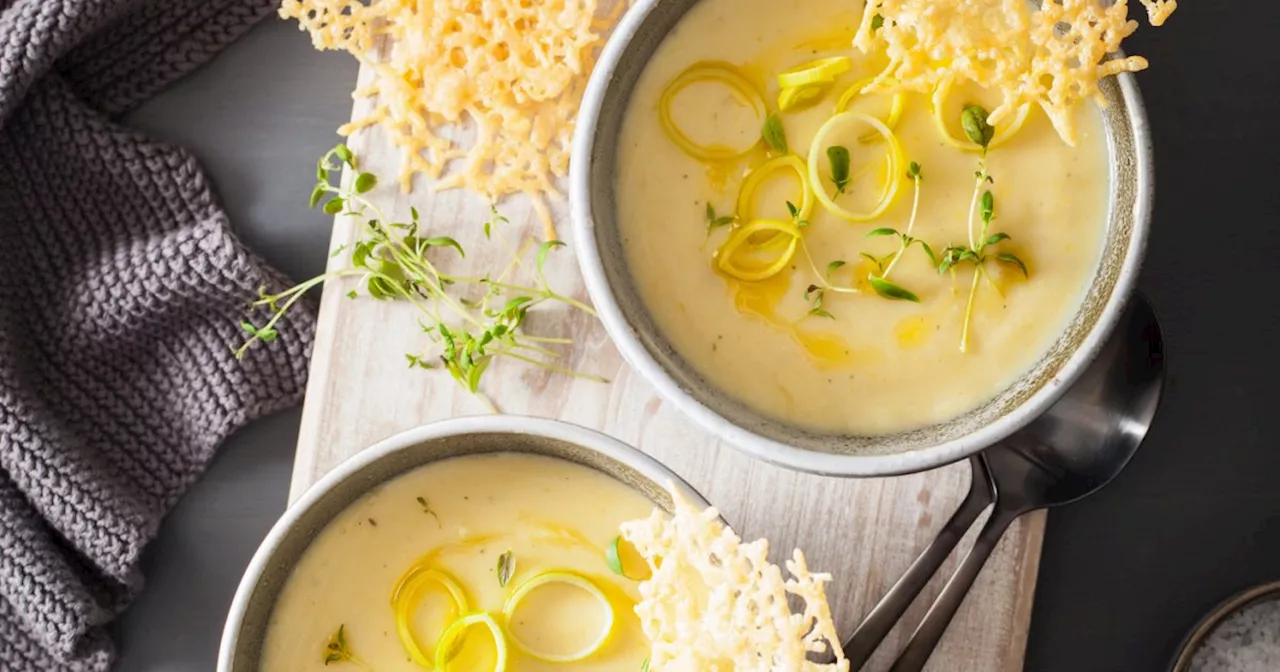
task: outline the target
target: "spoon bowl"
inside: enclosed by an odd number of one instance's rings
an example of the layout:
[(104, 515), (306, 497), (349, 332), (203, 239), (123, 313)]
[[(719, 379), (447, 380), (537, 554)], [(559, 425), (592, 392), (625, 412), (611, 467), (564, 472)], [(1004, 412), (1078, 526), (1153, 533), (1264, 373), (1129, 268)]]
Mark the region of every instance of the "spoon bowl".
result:
[(1164, 368), (1162, 335), (1152, 306), (1140, 297), (1132, 299), (1112, 335), (1080, 378), (1045, 414), (970, 460), (973, 475), (969, 494), (939, 534), (859, 626), (844, 647), (853, 671), (862, 667), (983, 511), (995, 504), (978, 537), (892, 667), (892, 672), (917, 672), (923, 668), (1003, 533), (1014, 520), (1029, 511), (1076, 502), (1110, 483), (1130, 461), (1151, 427), (1163, 388)]

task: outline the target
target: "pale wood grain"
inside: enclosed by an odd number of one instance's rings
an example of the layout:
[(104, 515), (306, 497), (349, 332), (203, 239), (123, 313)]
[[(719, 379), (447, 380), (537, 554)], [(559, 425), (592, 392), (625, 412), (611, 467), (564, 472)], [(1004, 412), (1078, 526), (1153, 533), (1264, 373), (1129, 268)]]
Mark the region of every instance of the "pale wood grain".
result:
[[(755, 461), (716, 441), (660, 400), (649, 385), (625, 365), (598, 322), (581, 313), (558, 308), (537, 316), (539, 328), (571, 336), (577, 342), (568, 354), (568, 366), (610, 377), (611, 384), (600, 384), (547, 373), (519, 363), (501, 362), (486, 373), (484, 388), (504, 412), (558, 418), (602, 430), (658, 458), (704, 494), (745, 538), (770, 538), (776, 557), (800, 546), (813, 567), (835, 574), (831, 604), (843, 634), (847, 634), (946, 521), (968, 486), (968, 467), (962, 463), (928, 473), (888, 479), (835, 479), (796, 473)], [(442, 373), (407, 369), (403, 353), (421, 351), (427, 344), (407, 306), (343, 296), (350, 287), (345, 280), (325, 287), (291, 490), (291, 502), (333, 466), (382, 438), (433, 420), (485, 413), (485, 407)], [(1033, 515), (1015, 524), (993, 555), (928, 668), (945, 672), (1021, 671), (1044, 527), (1044, 515)], [(485, 247), (479, 224), (488, 217), (488, 203), (459, 191), (432, 193), (420, 183), (409, 197), (390, 185), (379, 186), (372, 198), (386, 210), (404, 215), (412, 203), (434, 230), (456, 237), (468, 250), (468, 263), (479, 269), (495, 264), (502, 255)], [(376, 128), (360, 132), (350, 143), (366, 169), (387, 176), (397, 174), (398, 154)], [(547, 270), (551, 283), (560, 293), (587, 299), (571, 248), (557, 251)], [(923, 600), (912, 608), (868, 669), (882, 670), (929, 606)], [(513, 201), (502, 206), (512, 224), (505, 233), (541, 231), (527, 203)], [(333, 232), (334, 247), (353, 240), (352, 224), (339, 218)], [(936, 580), (924, 596), (931, 601), (942, 585)], [(341, 255), (331, 265), (347, 263)]]

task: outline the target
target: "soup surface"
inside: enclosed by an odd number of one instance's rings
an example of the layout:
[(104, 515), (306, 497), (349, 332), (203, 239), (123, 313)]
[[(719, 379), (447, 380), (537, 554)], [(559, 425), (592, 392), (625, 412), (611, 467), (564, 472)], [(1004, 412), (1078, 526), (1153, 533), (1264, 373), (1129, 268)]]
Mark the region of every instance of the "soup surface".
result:
[[(592, 469), (556, 459), (514, 452), (453, 458), (420, 468), (371, 491), (339, 515), (312, 543), (286, 583), (269, 623), (261, 666), (263, 672), (333, 670), (336, 663), (381, 672), (420, 670), (401, 641), (392, 605), (393, 594), (408, 569), (415, 567), (442, 571), (453, 577), (468, 601), (468, 611), (488, 610), (502, 627), (539, 651), (561, 655), (584, 649), (598, 637), (607, 610), (586, 592), (566, 584), (549, 584), (530, 592), (508, 622), (502, 615), (504, 603), (527, 579), (548, 571), (570, 572), (591, 580), (609, 599), (616, 619), (612, 636), (598, 652), (577, 662), (546, 662), (523, 653), (508, 640), (508, 671), (592, 670), (636, 672), (651, 650), (632, 608), (638, 597), (636, 582), (610, 572), (604, 554), (623, 521), (646, 517), (654, 508), (650, 500), (622, 483)], [(429, 658), (450, 617), (447, 593), (437, 586), (409, 608), (411, 628)], [(495, 644), (483, 626), (468, 629), (448, 669), (492, 669)], [(326, 661), (339, 627), (353, 660)], [(505, 587), (499, 583), (499, 559), (509, 550), (513, 570)]]
[[(785, 270), (763, 281), (736, 280), (718, 269), (713, 255), (745, 218), (735, 211), (744, 175), (768, 159), (764, 142), (740, 159), (710, 164), (687, 155), (666, 135), (659, 116), (660, 99), (671, 81), (698, 62), (723, 61), (738, 67), (764, 95), (769, 111), (778, 110), (777, 73), (831, 56), (849, 56), (853, 65), (811, 104), (779, 114), (791, 152), (806, 160), (816, 131), (832, 116), (838, 98), (858, 80), (880, 72), (886, 57), (862, 54), (849, 46), (860, 19), (858, 3), (833, 0), (702, 0), (667, 37), (637, 83), (623, 124), (618, 155), (618, 218), (629, 268), (652, 318), (677, 351), (707, 379), (762, 414), (820, 431), (874, 435), (919, 428), (954, 418), (994, 397), (1034, 364), (1065, 328), (1096, 268), (1107, 219), (1110, 162), (1101, 115), (1093, 104), (1078, 107), (1079, 140), (1074, 148), (1061, 141), (1044, 114), (1033, 109), (1021, 129), (1002, 140), (1000, 124), (985, 162), (996, 209), (990, 230), (1010, 237), (992, 246), (973, 300), (965, 352), (959, 349), (976, 268), (964, 262), (943, 273), (917, 243), (891, 267), (892, 281), (917, 296), (920, 302), (886, 299), (872, 291), (868, 277), (881, 271), (900, 244), (896, 235), (867, 237), (875, 228), (907, 229), (916, 196), (911, 179), (904, 179), (888, 209), (872, 221), (852, 224), (816, 204), (804, 227), (804, 243)], [(926, 96), (906, 93), (896, 132), (905, 162), (919, 163), (918, 210), (912, 234), (936, 253), (968, 239), (980, 154), (945, 143)], [(760, 115), (722, 84), (703, 82), (689, 85), (671, 99), (670, 117), (688, 137), (706, 145), (745, 147), (761, 137)], [(850, 186), (837, 202), (850, 209), (871, 210), (888, 175), (885, 145), (864, 126), (832, 139), (851, 150)], [(790, 220), (786, 202), (800, 202), (795, 174), (782, 169), (764, 181), (753, 199), (754, 217)], [(969, 103), (993, 109), (997, 101), (988, 91), (958, 88), (945, 99), (941, 116), (953, 136), (963, 139), (960, 112)], [(885, 120), (891, 103), (888, 95), (855, 96), (848, 109)], [(833, 192), (827, 159), (822, 158), (823, 188)], [(996, 259), (1003, 253), (1025, 262), (1027, 278), (1013, 262)]]

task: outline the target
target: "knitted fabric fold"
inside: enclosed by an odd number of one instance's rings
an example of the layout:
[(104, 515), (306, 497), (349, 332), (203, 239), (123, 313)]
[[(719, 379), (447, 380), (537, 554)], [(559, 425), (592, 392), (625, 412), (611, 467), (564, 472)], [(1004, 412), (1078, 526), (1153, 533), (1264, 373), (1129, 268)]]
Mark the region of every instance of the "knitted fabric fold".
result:
[(240, 362), (230, 348), (244, 338), (239, 325), (260, 286), (283, 288), (285, 279), (240, 245), (193, 156), (117, 125), (112, 119), (202, 63), (272, 10), (272, 0), (0, 0), (0, 671), (108, 670), (115, 654), (103, 628), (139, 590), (138, 558), (166, 513), (205, 467), (226, 435), (253, 419), (298, 402), (302, 396), (314, 322), (303, 310), (279, 325), (279, 340), (256, 347)]

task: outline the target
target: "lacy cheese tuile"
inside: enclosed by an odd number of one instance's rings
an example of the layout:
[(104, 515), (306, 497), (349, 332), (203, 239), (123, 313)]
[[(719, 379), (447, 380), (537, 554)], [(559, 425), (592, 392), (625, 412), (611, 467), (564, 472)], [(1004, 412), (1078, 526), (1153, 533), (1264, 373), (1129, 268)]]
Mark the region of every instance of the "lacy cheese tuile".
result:
[[(1038, 8), (1025, 0), (870, 0), (853, 43), (863, 53), (886, 51), (891, 62), (867, 88), (867, 92), (910, 90), (928, 94), (943, 86), (968, 82), (1002, 93), (1003, 102), (990, 113), (991, 125), (1014, 115), (1023, 103), (1036, 103), (1046, 112), (1060, 136), (1074, 146), (1076, 135), (1071, 109), (1080, 101), (1092, 97), (1100, 100), (1097, 84), (1101, 78), (1123, 72), (1145, 70), (1148, 61), (1138, 56), (1106, 60), (1139, 25), (1128, 18), (1127, 0), (1062, 0), (1041, 2)], [(1151, 25), (1160, 26), (1177, 7), (1176, 0), (1142, 0)]]
[[(712, 672), (716, 670), (740, 672), (847, 671), (849, 667), (841, 649), (825, 593), (830, 574), (809, 572), (802, 552), (796, 549), (785, 567), (792, 578), (784, 579), (780, 568), (767, 561), (768, 540), (744, 543), (720, 521), (716, 509), (698, 510), (671, 487), (674, 515), (655, 510), (649, 518), (624, 524), (621, 535), (645, 557), (653, 576), (639, 585), (641, 600), (635, 607), (643, 629), (653, 645), (649, 669), (655, 672)], [(810, 653), (837, 657), (834, 663), (819, 663), (807, 660)], [(803, 610), (794, 614), (787, 598), (794, 596), (803, 602)]]
[[(373, 82), (356, 90), (355, 96), (373, 99), (373, 112), (338, 129), (342, 135), (379, 123), (403, 153), (400, 183), (407, 192), (418, 172), (438, 180), (435, 189), (465, 187), (495, 200), (516, 192), (531, 195), (545, 222), (551, 221), (544, 197), (558, 195), (556, 179), (567, 173), (575, 116), (604, 31), (617, 15), (598, 20), (596, 0), (382, 0), (368, 4), (355, 0), (283, 0), (280, 16), (297, 20), (320, 50), (346, 50), (375, 72)], [(474, 129), (473, 140), (459, 139), (458, 124)]]

